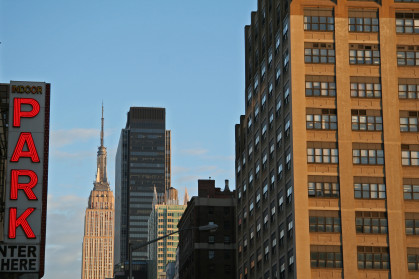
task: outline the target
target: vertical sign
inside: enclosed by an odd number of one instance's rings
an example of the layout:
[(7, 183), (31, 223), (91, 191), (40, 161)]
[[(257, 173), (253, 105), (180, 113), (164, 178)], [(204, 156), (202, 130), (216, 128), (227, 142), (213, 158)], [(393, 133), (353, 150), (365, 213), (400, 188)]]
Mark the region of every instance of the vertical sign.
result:
[(10, 92), (8, 138), (5, 209), (4, 244), (0, 244), (0, 272), (23, 272), (38, 273), (41, 278), (44, 272), (46, 216), (48, 165), (49, 129), (50, 84), (38, 82), (12, 82), (10, 84)]

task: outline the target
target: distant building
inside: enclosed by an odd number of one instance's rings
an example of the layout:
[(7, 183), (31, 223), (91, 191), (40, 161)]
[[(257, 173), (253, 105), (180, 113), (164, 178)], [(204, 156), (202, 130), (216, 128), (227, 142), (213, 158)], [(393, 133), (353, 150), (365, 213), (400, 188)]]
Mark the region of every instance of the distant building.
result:
[[(166, 192), (165, 195), (159, 195), (155, 191), (152, 209), (148, 223), (149, 241), (171, 233), (177, 230), (178, 223), (187, 205), (179, 205), (178, 196), (178, 191), (174, 188), (170, 187)], [(150, 265), (148, 274), (150, 279), (162, 279), (166, 278), (165, 268), (167, 263), (176, 261), (176, 250), (179, 240), (178, 234), (177, 233), (149, 245), (149, 255)], [(188, 202), (185, 200), (184, 204)]]
[(179, 259), (180, 261), (179, 254), (179, 243), (176, 249), (176, 254), (175, 267), (175, 271), (173, 279), (179, 279)]
[(174, 279), (175, 273), (175, 262), (170, 262), (166, 264), (166, 275), (165, 279)]
[[(206, 279), (214, 278), (219, 279), (226, 278), (230, 279), (236, 277), (235, 245), (236, 241), (234, 220), (236, 211), (235, 191), (230, 191), (228, 185), (228, 179), (223, 192), (219, 188), (215, 188), (215, 180), (198, 180), (198, 196), (192, 197), (178, 225), (179, 230), (190, 228), (196, 228), (185, 230), (180, 232), (179, 241), (179, 279), (196, 279), (194, 278)], [(218, 228), (215, 232), (209, 231), (199, 231), (197, 227), (210, 224), (211, 223), (217, 224)]]
[[(163, 194), (170, 185), (170, 132), (165, 129), (165, 108), (131, 107), (128, 113), (126, 127), (122, 130), (116, 155), (115, 174), (115, 194), (116, 198), (115, 205), (115, 263), (120, 263), (128, 260), (128, 246), (130, 242), (136, 244), (147, 241), (148, 235), (148, 219), (151, 212), (155, 186), (158, 194)], [(146, 260), (148, 257), (147, 246), (133, 252), (133, 260)]]
[(91, 191), (88, 204), (85, 215), (83, 246), (82, 257), (82, 279), (99, 279), (110, 278), (113, 276), (114, 262), (114, 253), (113, 249), (114, 245), (114, 197), (109, 185), (107, 177), (107, 152), (104, 146), (104, 130), (103, 105), (102, 107), (102, 126), (100, 140), (100, 144), (97, 157), (97, 174), (94, 183), (94, 189)]

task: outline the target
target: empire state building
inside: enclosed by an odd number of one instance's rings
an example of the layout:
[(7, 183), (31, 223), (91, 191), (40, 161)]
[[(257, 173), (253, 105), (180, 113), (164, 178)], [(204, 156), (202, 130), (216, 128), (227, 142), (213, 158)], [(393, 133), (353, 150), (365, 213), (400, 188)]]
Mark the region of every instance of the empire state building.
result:
[(101, 279), (113, 277), (114, 233), (114, 198), (113, 193), (110, 189), (107, 177), (106, 163), (107, 157), (107, 151), (103, 144), (104, 131), (103, 130), (104, 123), (103, 112), (103, 105), (102, 110), (100, 144), (97, 155), (97, 174), (94, 183), (94, 187), (90, 195), (85, 216), (83, 245), (82, 266), (82, 279)]

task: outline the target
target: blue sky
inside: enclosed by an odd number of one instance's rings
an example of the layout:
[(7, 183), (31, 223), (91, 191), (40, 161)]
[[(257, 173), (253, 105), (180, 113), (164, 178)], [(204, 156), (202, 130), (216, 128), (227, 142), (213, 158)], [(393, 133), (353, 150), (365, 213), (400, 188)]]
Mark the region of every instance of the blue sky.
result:
[(213, 177), (219, 187), (223, 187), (225, 178), (230, 180), (230, 185), (234, 185), (234, 126), (244, 112), (244, 26), (250, 23), (250, 12), (256, 10), (256, 0), (223, 0), (201, 1), (194, 0), (160, 1), (112, 1), (0, 0), (0, 83), (15, 80), (42, 81), (51, 83), (51, 127), (48, 216), (47, 227), (46, 278), (80, 278), (84, 213), (96, 170), (96, 154), (99, 143), (100, 117), (102, 100), (105, 107), (105, 144), (108, 149), (108, 170), (111, 187), (114, 188), (114, 159), (120, 131), (125, 125), (127, 112), (130, 106), (166, 107), (166, 127), (172, 131), (172, 186), (179, 189), (182, 196), (186, 186), (191, 196), (197, 193), (197, 179)]

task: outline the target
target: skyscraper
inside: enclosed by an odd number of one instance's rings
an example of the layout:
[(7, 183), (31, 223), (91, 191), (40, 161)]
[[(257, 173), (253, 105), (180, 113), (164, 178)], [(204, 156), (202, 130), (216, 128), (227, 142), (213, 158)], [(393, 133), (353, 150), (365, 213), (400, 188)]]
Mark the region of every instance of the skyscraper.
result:
[(102, 122), (100, 140), (100, 145), (98, 149), (97, 160), (97, 174), (94, 183), (94, 187), (90, 194), (88, 205), (85, 216), (82, 263), (82, 279), (101, 279), (113, 277), (114, 260), (114, 197), (109, 185), (107, 177), (107, 152), (104, 146), (104, 129), (103, 106), (102, 107)]
[(418, 53), (419, 26), (418, 22), (419, 4), (412, 0), (358, 1), (258, 0), (258, 10), (251, 15), (251, 25), (245, 27), (245, 57), (246, 73), (245, 112), (236, 128), (236, 178), (238, 205), (237, 235), (238, 245), (238, 278), (390, 278), (412, 278), (418, 275), (419, 249), (418, 228), (419, 220), (419, 152), (418, 127), (419, 96)]
[[(128, 260), (128, 243), (139, 243), (148, 239), (148, 219), (151, 212), (155, 186), (158, 194), (163, 194), (170, 185), (170, 169), (165, 162), (170, 162), (170, 131), (165, 130), (165, 108), (131, 107), (128, 113), (126, 127), (121, 132), (116, 158), (115, 184), (116, 198), (116, 223), (115, 246), (115, 263), (121, 263)], [(133, 252), (133, 260), (146, 260), (148, 256), (147, 247)]]
[[(175, 188), (171, 187), (166, 191), (165, 195), (158, 196), (157, 192), (155, 192), (152, 209), (148, 222), (149, 241), (155, 239), (164, 235), (169, 234), (177, 230), (177, 225), (187, 205), (188, 200), (183, 200), (183, 205), (179, 205), (178, 192)], [(166, 279), (166, 272), (165, 271), (167, 263), (176, 261), (176, 250), (179, 240), (179, 234), (175, 234), (151, 244), (149, 247), (149, 255), (150, 263), (148, 271), (148, 278), (155, 279)]]

